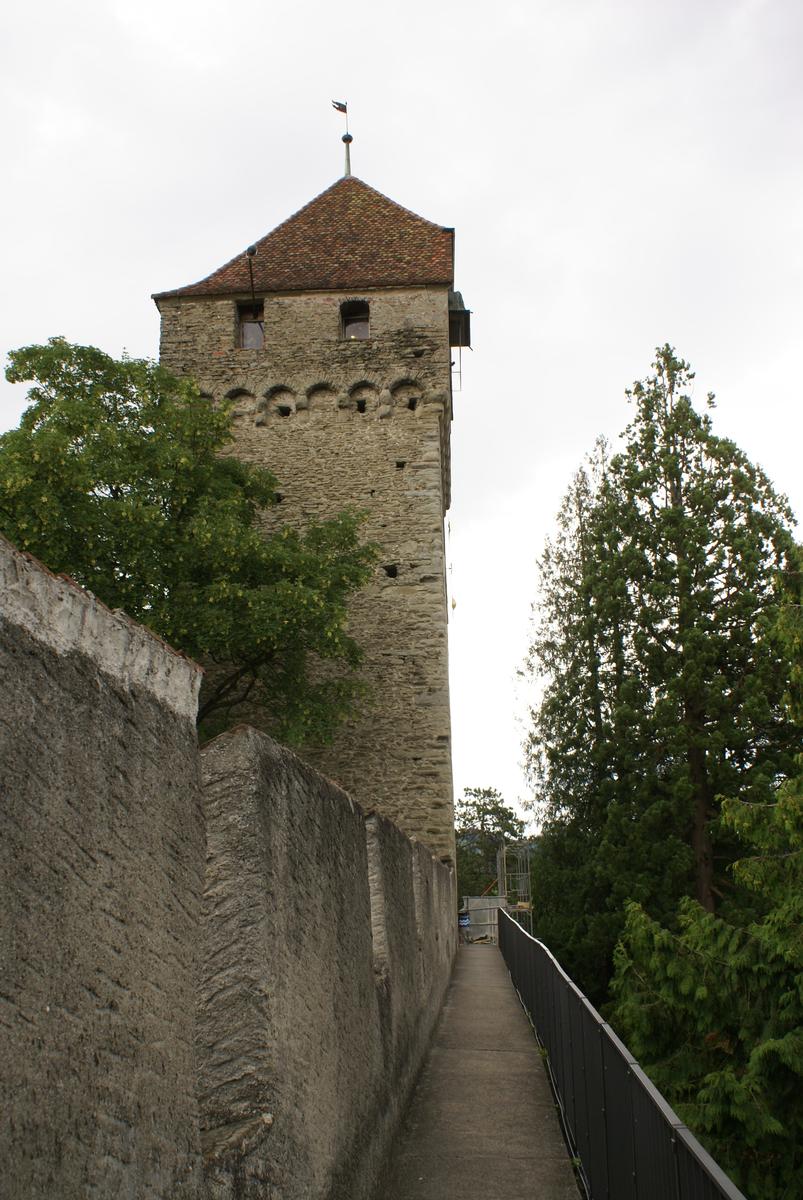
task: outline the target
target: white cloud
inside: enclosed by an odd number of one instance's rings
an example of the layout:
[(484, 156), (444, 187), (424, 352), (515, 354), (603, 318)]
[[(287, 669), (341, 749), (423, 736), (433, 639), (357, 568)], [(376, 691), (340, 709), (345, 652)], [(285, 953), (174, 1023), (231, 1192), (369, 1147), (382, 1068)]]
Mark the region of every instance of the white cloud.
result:
[[(322, 0), (283, 6), (203, 0), (92, 0), (77, 6), (43, 0), (34, 10), (5, 11), (0, 30), (0, 90), (6, 185), (1, 195), (4, 349), (63, 333), (116, 353), (157, 354), (158, 321), (149, 293), (199, 278), (282, 220), (335, 179), (342, 169), (341, 122), (329, 107), (332, 96), (349, 99), (355, 172), (406, 206), (457, 229), (458, 284), (474, 314), (475, 353), (464, 355), (464, 389), (455, 399), (452, 582), (457, 605), (451, 625), (456, 783), (499, 786), (511, 800), (523, 790), (518, 765), (524, 701), (516, 686), (535, 586), (534, 562), (569, 478), (598, 433), (615, 436), (628, 418), (623, 388), (648, 371), (654, 345), (669, 339), (697, 369), (700, 392), (717, 391), (716, 429), (734, 437), (803, 511), (799, 450), (803, 408), (797, 358), (803, 302), (803, 80), (799, 68), (803, 10), (799, 5), (734, 0), (544, 0), (450, 5), (382, 0), (354, 13)], [(14, 424), (23, 403), (17, 388), (0, 391), (0, 425)]]

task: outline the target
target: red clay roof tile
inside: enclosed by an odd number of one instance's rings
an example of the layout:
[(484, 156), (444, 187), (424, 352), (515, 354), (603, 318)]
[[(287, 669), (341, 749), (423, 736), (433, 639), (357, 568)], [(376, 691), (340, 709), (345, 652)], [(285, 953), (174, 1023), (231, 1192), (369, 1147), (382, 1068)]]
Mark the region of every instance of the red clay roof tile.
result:
[[(343, 290), (421, 284), (453, 284), (453, 230), (429, 222), (407, 210), (352, 175), (337, 182), (256, 243), (256, 253), (252, 260), (255, 290), (260, 293), (279, 291)], [(154, 298), (248, 294), (251, 287), (245, 251), (198, 283), (156, 294)]]

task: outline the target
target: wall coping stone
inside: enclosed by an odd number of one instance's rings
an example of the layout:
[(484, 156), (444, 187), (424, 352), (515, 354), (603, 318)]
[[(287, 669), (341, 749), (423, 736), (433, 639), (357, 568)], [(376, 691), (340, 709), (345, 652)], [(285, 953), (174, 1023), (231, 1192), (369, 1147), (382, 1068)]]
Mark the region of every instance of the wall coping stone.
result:
[(56, 576), (31, 555), (20, 551), (0, 534), (0, 621), (18, 625), (38, 641), (59, 654), (79, 653), (93, 661), (99, 669), (128, 688), (144, 690), (179, 716), (195, 722), (202, 673), (202, 668), (119, 610), (113, 611), (67, 576)]

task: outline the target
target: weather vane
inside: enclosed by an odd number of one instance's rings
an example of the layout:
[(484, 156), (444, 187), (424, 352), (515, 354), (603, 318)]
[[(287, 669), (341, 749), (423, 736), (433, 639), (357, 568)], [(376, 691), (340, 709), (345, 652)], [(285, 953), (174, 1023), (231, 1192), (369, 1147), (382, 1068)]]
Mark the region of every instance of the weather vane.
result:
[(346, 131), (342, 138), (345, 145), (345, 176), (351, 176), (350, 149), (350, 144), (354, 140), (348, 129), (348, 107), (347, 102), (343, 101), (333, 100), (332, 104), (335, 110), (344, 114)]

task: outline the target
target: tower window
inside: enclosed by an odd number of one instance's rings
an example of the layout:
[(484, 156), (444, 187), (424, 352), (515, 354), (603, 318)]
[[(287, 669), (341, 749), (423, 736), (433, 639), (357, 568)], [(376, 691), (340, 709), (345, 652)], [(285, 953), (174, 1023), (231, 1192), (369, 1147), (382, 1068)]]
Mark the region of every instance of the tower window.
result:
[(237, 305), (238, 327), (238, 343), (241, 348), (254, 349), (262, 349), (264, 345), (264, 305), (261, 301), (256, 303), (242, 303)]
[(347, 301), (340, 307), (342, 335), (344, 340), (366, 340), (370, 337), (369, 318), (369, 306), (367, 302), (361, 301)]

